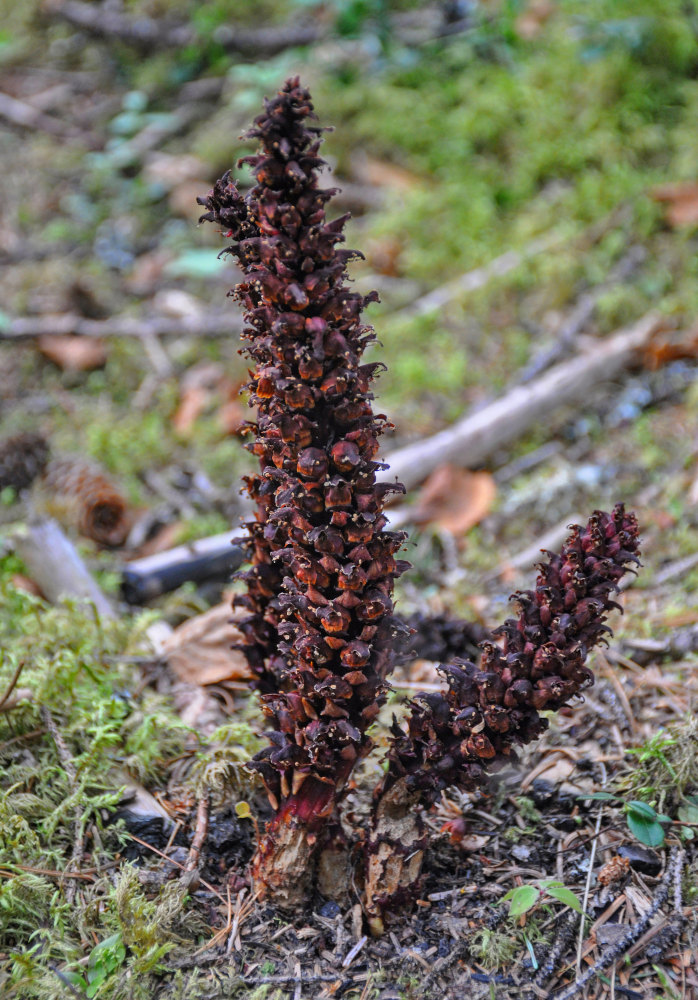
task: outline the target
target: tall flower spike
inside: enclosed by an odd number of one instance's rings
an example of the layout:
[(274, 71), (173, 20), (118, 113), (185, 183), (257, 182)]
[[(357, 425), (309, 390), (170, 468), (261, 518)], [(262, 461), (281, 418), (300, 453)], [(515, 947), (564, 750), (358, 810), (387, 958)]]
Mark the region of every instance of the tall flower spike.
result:
[(638, 562), (638, 531), (636, 518), (619, 503), (610, 514), (596, 511), (585, 528), (575, 526), (559, 554), (546, 553), (548, 557), (540, 566), (535, 589), (514, 594), (520, 615), (507, 621), (493, 634), (502, 638), (501, 646), (484, 641), (478, 666), (463, 660), (441, 667), (448, 684), (446, 692), (422, 695), (412, 703), (406, 729), (394, 722), (386, 775), (375, 796), (373, 828), (369, 845), (366, 909), (374, 932), (383, 930), (383, 911), (394, 907), (414, 890), (425, 842), (415, 807), (432, 805), (443, 789), (455, 786), (469, 792), (484, 783), (486, 776), (516, 757), (514, 747), (531, 742), (547, 728), (548, 722), (539, 712), (559, 709), (595, 681), (585, 662), (589, 651), (610, 633), (605, 616), (620, 605), (612, 599), (621, 578)]
[(299, 898), (312, 875), (312, 860), (319, 835), (353, 766), (372, 746), (367, 731), (384, 699), (386, 674), (391, 668), (393, 638), (399, 627), (392, 617), (393, 580), (408, 565), (395, 559), (404, 534), (385, 531), (384, 496), (403, 487), (376, 483), (378, 440), (387, 419), (372, 412), (370, 386), (379, 365), (360, 363), (364, 349), (376, 336), (361, 320), (362, 309), (377, 296), (361, 296), (346, 286), (346, 264), (360, 253), (338, 249), (347, 216), (327, 223), (324, 208), (335, 191), (318, 187), (320, 128), (307, 123), (315, 118), (309, 94), (296, 79), (289, 79), (246, 135), (261, 142), (260, 152), (239, 161), (250, 165), (257, 184), (243, 197), (227, 173), (200, 203), (208, 210), (201, 218), (219, 224), (232, 241), (227, 251), (237, 259), (245, 277), (233, 293), (245, 307), (247, 354), (255, 364), (248, 387), (258, 421), (247, 426), (254, 438), (247, 447), (259, 458), (260, 472), (245, 481), (256, 508), (255, 519), (247, 525), (251, 567), (245, 575), (248, 592), (235, 600), (250, 613), (239, 625), (245, 639), (244, 650), (262, 693), (263, 709), (273, 726), (268, 745), (250, 765), (260, 773), (275, 812), (252, 868), (258, 889), (273, 889), (277, 902), (290, 904)]

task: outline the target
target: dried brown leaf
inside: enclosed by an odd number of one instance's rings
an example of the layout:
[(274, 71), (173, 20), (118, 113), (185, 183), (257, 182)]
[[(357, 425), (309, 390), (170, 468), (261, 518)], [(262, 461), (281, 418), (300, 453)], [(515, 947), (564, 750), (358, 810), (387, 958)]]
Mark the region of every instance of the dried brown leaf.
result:
[(654, 200), (665, 204), (665, 218), (668, 224), (673, 228), (684, 226), (698, 225), (698, 182), (690, 181), (660, 185), (654, 188), (649, 193)]
[(698, 328), (694, 328), (688, 332), (677, 337), (671, 333), (659, 334), (652, 339), (643, 352), (643, 360), (645, 365), (649, 370), (654, 371), (675, 360), (694, 359), (698, 356)]
[(137, 555), (138, 558), (145, 558), (165, 551), (175, 546), (180, 538), (185, 523), (181, 521), (175, 521), (164, 525), (158, 529), (152, 537), (151, 537), (138, 548)]
[(531, 40), (537, 37), (543, 27), (555, 11), (555, 4), (549, 0), (532, 0), (517, 18), (515, 24), (516, 31), (520, 37), (526, 40)]
[(227, 680), (249, 680), (251, 675), (247, 662), (241, 651), (231, 649), (232, 645), (242, 641), (242, 636), (233, 623), (233, 614), (229, 603), (225, 602), (181, 624), (164, 643), (163, 655), (172, 670), (182, 680), (204, 686)]
[(361, 182), (379, 187), (386, 187), (393, 191), (410, 191), (423, 182), (419, 176), (404, 168), (388, 161), (381, 160), (361, 153), (352, 157), (352, 169), (355, 176)]
[(37, 347), (43, 355), (64, 371), (90, 371), (103, 367), (107, 360), (107, 349), (103, 340), (96, 338), (92, 338), (69, 335), (43, 335), (37, 339)]
[(185, 435), (189, 433), (196, 421), (203, 412), (210, 397), (210, 392), (202, 387), (192, 387), (182, 393), (179, 404), (172, 420), (173, 428), (178, 434)]
[(491, 510), (496, 494), (494, 478), (487, 471), (471, 472), (447, 464), (437, 467), (425, 482), (420, 494), (415, 515), (415, 522), (420, 524), (431, 523), (455, 535), (463, 535), (482, 520)]
[(11, 575), (11, 582), (16, 589), (24, 591), (38, 597), (45, 597), (36, 582), (23, 574), (16, 573)]
[(176, 432), (183, 435), (188, 434), (197, 420), (212, 401), (216, 392), (225, 381), (222, 366), (211, 362), (203, 362), (192, 367), (185, 372), (181, 380), (180, 395), (180, 401), (173, 418), (173, 426)]
[(240, 433), (242, 425), (248, 418), (248, 414), (245, 407), (237, 400), (233, 399), (228, 399), (221, 407), (218, 414), (218, 421), (224, 433), (228, 435), (236, 435)]

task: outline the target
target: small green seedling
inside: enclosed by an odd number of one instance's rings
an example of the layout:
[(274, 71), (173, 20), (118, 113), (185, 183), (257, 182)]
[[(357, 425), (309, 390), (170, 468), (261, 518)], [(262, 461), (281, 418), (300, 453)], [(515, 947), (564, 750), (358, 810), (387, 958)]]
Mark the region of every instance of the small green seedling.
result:
[(65, 973), (66, 978), (74, 985), (83, 989), (86, 997), (90, 1000), (96, 996), (100, 988), (112, 973), (116, 971), (125, 960), (126, 952), (120, 933), (116, 933), (102, 941), (93, 948), (90, 954), (86, 972), (84, 976), (78, 973)]
[[(653, 806), (639, 800), (631, 800), (627, 802), (620, 797), (607, 792), (598, 792), (582, 797), (587, 800), (620, 802), (626, 815), (628, 828), (635, 838), (648, 847), (659, 847), (663, 845), (665, 840), (665, 831), (662, 824), (672, 822), (671, 817), (658, 813)], [(684, 822), (691, 822), (687, 817)]]
[(510, 901), (509, 917), (517, 917), (529, 911), (541, 901), (546, 902), (550, 899), (560, 902), (581, 914), (583, 910), (577, 896), (561, 882), (553, 879), (544, 879), (535, 883), (522, 885), (507, 892), (500, 902)]

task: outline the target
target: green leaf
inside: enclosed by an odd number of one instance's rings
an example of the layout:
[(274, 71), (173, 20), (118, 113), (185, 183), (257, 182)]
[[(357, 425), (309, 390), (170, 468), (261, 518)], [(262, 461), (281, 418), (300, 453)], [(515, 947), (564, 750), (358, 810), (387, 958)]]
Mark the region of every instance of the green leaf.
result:
[(657, 812), (653, 807), (644, 802), (637, 800), (632, 800), (626, 804), (626, 810), (629, 815), (634, 815), (652, 821), (657, 821)]
[(689, 796), (680, 806), (678, 810), (678, 817), (682, 822), (689, 823), (698, 823), (698, 797), (694, 796)]
[(84, 990), (87, 990), (87, 983), (83, 976), (76, 972), (64, 972), (63, 975), (71, 984)]
[(251, 811), (249, 805), (246, 801), (239, 801), (235, 806), (235, 812), (239, 818), (251, 818)]
[(655, 820), (650, 820), (641, 816), (634, 812), (628, 812), (627, 819), (628, 827), (635, 837), (642, 843), (650, 847), (656, 847), (661, 846), (664, 842), (665, 836), (665, 832), (662, 826)]
[(106, 970), (100, 970), (100, 975), (93, 978), (85, 991), (86, 997), (90, 1000), (95, 996), (102, 985), (106, 977)]
[(510, 898), (510, 907), (509, 914), (512, 918), (518, 916), (530, 910), (537, 902), (540, 896), (540, 889), (536, 886), (528, 885), (524, 885), (511, 890), (504, 898)]
[(610, 801), (619, 798), (610, 793), (601, 791), (593, 793), (578, 796), (579, 799), (585, 800), (606, 801)]
[(570, 907), (577, 912), (581, 914), (583, 912), (580, 902), (574, 893), (569, 889), (563, 886), (554, 886), (546, 889), (548, 895)]
[(226, 260), (218, 257), (214, 249), (202, 248), (193, 248), (183, 252), (165, 267), (167, 274), (174, 276), (196, 277), (204, 278), (216, 275), (225, 269), (227, 265)]

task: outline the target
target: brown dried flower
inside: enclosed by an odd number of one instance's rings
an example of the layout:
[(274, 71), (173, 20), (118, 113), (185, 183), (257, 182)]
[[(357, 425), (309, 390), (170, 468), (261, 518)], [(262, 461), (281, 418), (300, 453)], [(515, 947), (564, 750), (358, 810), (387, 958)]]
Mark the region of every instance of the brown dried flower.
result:
[[(539, 712), (559, 709), (595, 681), (585, 662), (590, 649), (611, 633), (605, 622), (609, 612), (620, 605), (610, 596), (617, 592), (619, 580), (639, 562), (637, 519), (619, 503), (610, 514), (596, 511), (585, 527), (575, 526), (559, 554), (547, 553), (547, 560), (541, 563), (535, 589), (514, 594), (520, 616), (506, 621), (492, 636), (502, 638), (501, 646), (485, 640), (478, 665), (462, 659), (440, 667), (448, 683), (447, 691), (423, 694), (413, 701), (406, 728), (394, 721), (386, 775), (375, 797), (374, 826), (369, 846), (368, 909), (377, 930), (382, 929), (382, 910), (392, 906), (411, 890), (420, 866), (414, 861), (424, 847), (417, 823), (405, 824), (403, 819), (418, 805), (429, 806), (444, 789), (454, 786), (470, 791), (483, 784), (489, 774), (515, 757), (515, 747), (537, 738), (549, 725)], [(400, 858), (412, 857), (410, 869), (401, 870)], [(399, 818), (403, 826), (401, 833), (388, 834)]]
[(258, 420), (247, 427), (253, 438), (247, 448), (260, 459), (260, 473), (246, 479), (247, 491), (256, 504), (256, 519), (249, 523), (247, 593), (235, 601), (250, 613), (239, 625), (245, 637), (244, 649), (262, 692), (264, 710), (273, 725), (269, 745), (250, 765), (260, 772), (277, 815), (258, 854), (257, 875), (260, 885), (288, 883), (289, 894), (295, 889), (299, 874), (282, 874), (281, 846), (290, 829), (301, 830), (305, 844), (329, 813), (353, 766), (372, 746), (367, 731), (384, 699), (386, 674), (391, 667), (393, 638), (398, 626), (392, 619), (392, 582), (406, 565), (395, 558), (404, 535), (385, 530), (384, 496), (403, 487), (376, 483), (378, 440), (387, 419), (372, 412), (370, 387), (379, 364), (361, 364), (361, 356), (375, 334), (361, 320), (362, 309), (377, 296), (353, 293), (346, 284), (346, 264), (360, 253), (339, 249), (346, 216), (327, 223), (324, 208), (334, 191), (318, 187), (320, 128), (307, 123), (315, 118), (309, 92), (291, 78), (246, 135), (261, 142), (260, 152), (241, 161), (250, 165), (257, 183), (244, 198), (227, 173), (200, 203), (208, 210), (202, 219), (218, 223), (233, 241), (226, 251), (236, 257), (245, 277), (234, 292), (245, 308), (247, 351), (255, 366), (248, 387)]

